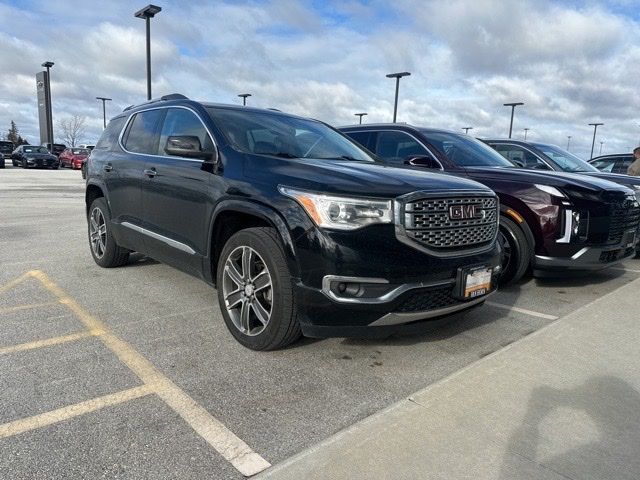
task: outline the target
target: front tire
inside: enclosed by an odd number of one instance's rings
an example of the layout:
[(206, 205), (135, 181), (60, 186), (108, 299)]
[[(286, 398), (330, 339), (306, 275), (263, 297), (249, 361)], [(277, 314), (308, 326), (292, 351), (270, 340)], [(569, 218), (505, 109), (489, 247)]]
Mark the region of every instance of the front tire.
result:
[(273, 350), (285, 347), (298, 339), (301, 333), (293, 291), (293, 282), (286, 261), (281, 241), (275, 229), (262, 227), (242, 230), (233, 235), (224, 246), (219, 259), (217, 269), (217, 290), (220, 307), (227, 327), (239, 343), (252, 350)]
[(91, 253), (94, 260), (99, 266), (106, 268), (111, 268), (121, 266), (127, 263), (129, 256), (129, 251), (119, 246), (116, 242), (111, 230), (111, 221), (108, 206), (104, 198), (100, 197), (93, 201), (90, 207), (88, 215), (88, 235)]
[(530, 265), (532, 250), (522, 229), (514, 222), (505, 216), (501, 216), (498, 237), (502, 244), (503, 253), (502, 260), (502, 271), (499, 281), (500, 285), (505, 285), (514, 283), (521, 279), (527, 271)]

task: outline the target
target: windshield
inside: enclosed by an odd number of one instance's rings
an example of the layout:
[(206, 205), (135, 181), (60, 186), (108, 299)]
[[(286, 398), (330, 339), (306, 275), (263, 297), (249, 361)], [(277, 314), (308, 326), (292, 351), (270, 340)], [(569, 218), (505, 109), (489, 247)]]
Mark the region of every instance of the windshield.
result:
[(75, 148), (71, 150), (72, 154), (77, 155), (87, 155), (89, 154), (89, 150), (87, 149), (79, 148)]
[(13, 144), (10, 142), (0, 142), (0, 151), (5, 151), (5, 152), (14, 150), (13, 149)]
[(374, 160), (369, 154), (345, 137), (319, 121), (304, 119), (277, 113), (209, 107), (207, 110), (217, 126), (235, 148), (245, 153), (276, 156), (287, 158), (341, 159), (358, 161), (373, 162)]
[(422, 130), (422, 135), (450, 161), (459, 167), (484, 166), (514, 168), (514, 165), (493, 149), (482, 142), (472, 137), (446, 132), (434, 132), (427, 130)]
[(41, 153), (45, 154), (50, 152), (44, 147), (38, 146), (28, 146), (30, 147), (25, 146), (24, 148), (23, 146), (23, 152), (26, 153)]
[(571, 172), (597, 172), (597, 169), (583, 160), (571, 153), (553, 145), (534, 143), (532, 144), (559, 165), (562, 171)]

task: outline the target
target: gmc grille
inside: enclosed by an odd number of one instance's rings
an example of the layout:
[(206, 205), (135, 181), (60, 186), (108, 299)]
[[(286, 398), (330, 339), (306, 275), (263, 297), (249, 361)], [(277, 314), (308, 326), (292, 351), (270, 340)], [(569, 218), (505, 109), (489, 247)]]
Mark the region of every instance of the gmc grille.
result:
[[(479, 249), (488, 245), (495, 239), (498, 227), (498, 203), (496, 197), (463, 196), (446, 198), (427, 198), (411, 201), (404, 205), (403, 218), (404, 232), (407, 238), (436, 253), (446, 254), (459, 253), (464, 250)], [(451, 218), (453, 212), (460, 213), (460, 211), (477, 213), (473, 218)]]

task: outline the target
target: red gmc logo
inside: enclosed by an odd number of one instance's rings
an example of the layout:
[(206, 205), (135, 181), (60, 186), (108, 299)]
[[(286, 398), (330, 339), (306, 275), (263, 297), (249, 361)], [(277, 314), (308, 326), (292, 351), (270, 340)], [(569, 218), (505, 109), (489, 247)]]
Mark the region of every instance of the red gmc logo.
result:
[(449, 216), (451, 220), (460, 220), (471, 219), (484, 218), (485, 212), (480, 204), (462, 204), (458, 205), (451, 205), (449, 208)]

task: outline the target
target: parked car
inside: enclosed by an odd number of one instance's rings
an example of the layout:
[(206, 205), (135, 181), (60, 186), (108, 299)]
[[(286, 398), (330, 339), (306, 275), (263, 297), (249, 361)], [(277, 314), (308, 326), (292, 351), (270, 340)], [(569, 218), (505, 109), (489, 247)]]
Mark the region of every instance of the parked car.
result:
[(626, 154), (613, 154), (598, 156), (588, 161), (594, 167), (601, 171), (606, 172), (626, 175), (629, 167), (634, 162), (634, 157), (632, 153)]
[(73, 169), (82, 169), (82, 167), (90, 153), (90, 150), (83, 148), (78, 148), (72, 147), (64, 150), (59, 156), (60, 163), (60, 167), (69, 167)]
[(633, 189), (640, 201), (640, 177), (636, 177), (601, 171), (575, 155), (557, 146), (538, 142), (524, 142), (515, 140), (495, 139), (483, 139), (483, 141), (492, 147), (507, 159), (517, 166), (534, 169), (560, 171), (598, 177), (621, 184)]
[(5, 168), (5, 160), (11, 158), (11, 155), (15, 147), (13, 143), (9, 141), (0, 141), (0, 168)]
[(55, 169), (58, 169), (59, 165), (59, 160), (57, 156), (53, 155), (43, 146), (21, 145), (14, 150), (11, 157), (13, 166), (20, 166), (24, 168), (37, 167), (43, 167)]
[(42, 146), (43, 146), (50, 152), (57, 156), (58, 156), (67, 148), (65, 144), (58, 144), (54, 143), (52, 148), (50, 143), (43, 143)]
[(217, 286), (220, 308), (228, 329), (243, 346), (258, 350), (283, 348), (302, 334), (313, 337), (342, 336), (388, 336), (405, 324), (446, 315), (480, 305), (494, 291), (501, 256), (496, 241), (498, 227), (497, 196), (488, 188), (470, 180), (384, 166), (353, 142), (324, 123), (275, 111), (195, 102), (175, 93), (126, 110), (111, 121), (88, 159), (86, 201), (90, 249), (95, 262), (104, 268), (123, 265), (133, 250), (183, 270)]
[(558, 172), (525, 170), (517, 168), (489, 146), (472, 137), (442, 130), (416, 127), (403, 124), (370, 124), (340, 128), (343, 132), (382, 158), (390, 165), (426, 168), (476, 180), (492, 188), (500, 197), (500, 239), (504, 250), (501, 283), (515, 282), (531, 268), (536, 275), (554, 275), (567, 270), (599, 270), (634, 255), (640, 215), (640, 206), (632, 190), (625, 187), (602, 179)]

